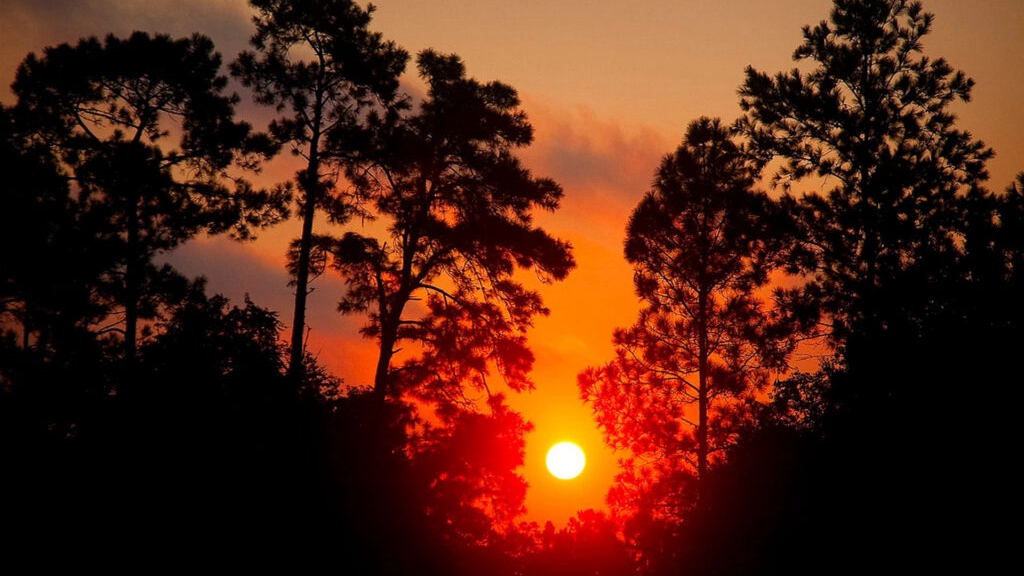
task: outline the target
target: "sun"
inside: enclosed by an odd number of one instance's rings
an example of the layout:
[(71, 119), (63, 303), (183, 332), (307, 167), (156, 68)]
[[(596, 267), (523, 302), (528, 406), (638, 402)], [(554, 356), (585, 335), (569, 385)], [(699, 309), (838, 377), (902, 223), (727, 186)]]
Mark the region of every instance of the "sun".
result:
[(584, 454), (580, 447), (572, 442), (565, 441), (556, 444), (551, 447), (547, 453), (546, 462), (548, 469), (552, 475), (560, 479), (566, 480), (574, 478), (582, 472), (585, 464), (585, 459)]

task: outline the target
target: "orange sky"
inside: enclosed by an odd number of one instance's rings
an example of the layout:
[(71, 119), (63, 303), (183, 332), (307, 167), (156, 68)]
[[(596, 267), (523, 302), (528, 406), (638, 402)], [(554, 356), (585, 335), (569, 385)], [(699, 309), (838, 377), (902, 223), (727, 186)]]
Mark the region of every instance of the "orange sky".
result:
[[(566, 189), (562, 210), (539, 218), (546, 229), (574, 243), (578, 267), (566, 281), (542, 290), (552, 315), (538, 319), (530, 340), (536, 356), (534, 393), (510, 400), (536, 427), (527, 439), (528, 520), (564, 522), (579, 509), (602, 507), (616, 463), (579, 398), (574, 378), (583, 368), (610, 360), (612, 329), (633, 323), (637, 306), (631, 287), (631, 271), (620, 255), (627, 216), (648, 185), (661, 156), (676, 147), (688, 121), (703, 114), (731, 120), (740, 113), (736, 95), (746, 64), (771, 73), (792, 67), (791, 53), (801, 40), (800, 27), (828, 18), (830, 0), (732, 0), (727, 2), (699, 0), (380, 0), (372, 27), (413, 53), (428, 47), (461, 55), (472, 77), (506, 82), (518, 90), (536, 131), (534, 145), (521, 155), (536, 174), (555, 178)], [(937, 15), (932, 35), (925, 38), (925, 54), (945, 57), (976, 80), (972, 103), (955, 107), (961, 125), (997, 150), (990, 164), (991, 188), (1003, 189), (1024, 166), (1024, 121), (1019, 111), (1024, 78), (1024, 3), (1019, 0), (924, 0), (925, 9)], [(19, 61), (30, 51), (88, 35), (125, 34), (136, 29), (182, 35), (198, 31), (211, 36), (227, 61), (242, 48), (251, 31), (245, 0), (89, 0), (4, 0), (0, 31), (0, 77), (9, 84)], [(211, 288), (239, 301), (245, 294), (289, 320), (291, 295), (283, 268), (285, 246), (298, 232), (297, 221), (266, 231), (257, 242), (241, 245), (222, 239), (201, 239), (179, 249), (170, 259), (185, 273), (208, 276)], [(337, 276), (317, 279), (310, 303), (311, 350), (351, 383), (369, 383), (374, 345), (356, 334), (362, 319), (340, 317), (334, 310), (343, 285)], [(588, 468), (574, 481), (555, 480), (544, 469), (544, 451), (557, 440), (576, 440), (588, 455)], [(288, 178), (293, 168), (279, 162), (267, 168), (269, 178)], [(259, 127), (268, 112), (245, 105), (242, 113)], [(0, 101), (11, 103), (11, 93), (0, 90)]]

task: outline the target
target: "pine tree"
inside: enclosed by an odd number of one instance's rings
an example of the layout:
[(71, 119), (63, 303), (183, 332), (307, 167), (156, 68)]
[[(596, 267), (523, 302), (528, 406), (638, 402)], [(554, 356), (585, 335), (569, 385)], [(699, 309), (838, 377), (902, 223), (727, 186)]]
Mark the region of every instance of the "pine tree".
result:
[(720, 456), (746, 417), (746, 401), (769, 384), (772, 371), (783, 367), (793, 346), (790, 328), (757, 293), (767, 284), (782, 248), (778, 210), (764, 193), (753, 190), (755, 170), (718, 120), (702, 118), (690, 124), (680, 148), (663, 160), (653, 185), (635, 209), (629, 221), (624, 255), (634, 266), (634, 283), (643, 307), (636, 325), (615, 331), (616, 358), (606, 366), (588, 369), (578, 376), (583, 399), (591, 404), (609, 445), (629, 452), (610, 498), (622, 509), (678, 520), (699, 497), (699, 485), (712, 461)]
[(154, 315), (162, 281), (174, 276), (169, 269), (157, 269), (152, 263), (153, 255), (167, 251), (201, 232), (216, 233), (231, 231), (241, 237), (250, 237), (253, 227), (275, 221), (282, 207), (280, 196), (254, 189), (240, 175), (238, 168), (254, 169), (269, 149), (266, 139), (252, 133), (249, 125), (233, 118), (237, 96), (222, 94), (228, 80), (219, 74), (220, 58), (209, 39), (198, 35), (183, 40), (137, 32), (125, 40), (110, 35), (101, 43), (95, 37), (46, 49), (42, 57), (30, 54), (19, 68), (13, 88), (21, 115), (31, 121), (32, 138), (56, 149), (65, 170), (76, 186), (75, 203), (80, 207), (79, 224), (95, 233), (109, 262), (96, 289), (108, 296), (113, 306), (123, 308), (124, 353), (130, 363), (135, 358), (138, 320)]
[[(362, 193), (373, 199), (373, 212), (388, 228), (376, 238), (350, 233), (334, 245), (335, 263), (349, 287), (339, 309), (346, 313), (368, 312), (369, 321), (363, 332), (380, 343), (374, 386), (378, 398), (399, 398), (408, 392), (451, 409), (467, 405), (475, 392), (489, 391), (487, 377), (494, 367), (513, 391), (532, 387), (527, 374), (534, 358), (526, 345), (525, 332), (536, 314), (546, 314), (539, 293), (525, 288), (513, 277), (518, 270), (530, 270), (548, 280), (562, 280), (574, 265), (569, 244), (555, 238), (533, 223), (534, 210), (556, 210), (563, 191), (553, 180), (534, 177), (512, 153), (532, 141), (532, 131), (513, 88), (499, 82), (482, 83), (466, 77), (464, 64), (455, 56), (426, 51), (418, 57), (419, 72), (429, 86), (429, 94), (416, 113), (408, 116), (388, 137), (381, 159), (371, 168), (350, 175)], [(397, 366), (392, 362), (402, 341), (420, 347), (422, 353)], [(422, 308), (409, 306), (417, 300)]]
[(252, 89), (257, 102), (275, 107), (280, 115), (271, 125), (272, 135), (306, 163), (296, 177), (300, 194), (299, 209), (303, 231), (291, 253), (296, 294), (292, 327), (289, 371), (294, 376), (302, 370), (306, 327), (306, 305), (316, 249), (313, 228), (315, 216), (323, 212), (335, 223), (345, 223), (356, 208), (354, 199), (336, 189), (340, 162), (358, 155), (359, 147), (367, 145), (359, 130), (375, 107), (402, 106), (396, 99), (398, 80), (408, 57), (407, 53), (368, 29), (374, 6), (364, 9), (350, 0), (251, 0), (258, 13), (254, 19), (257, 30), (251, 41), (255, 51), (242, 52), (231, 71)]
[(968, 101), (973, 82), (941, 58), (922, 56), (922, 38), (930, 32), (934, 15), (923, 11), (920, 3), (903, 0), (836, 0), (829, 22), (804, 27), (804, 42), (795, 50), (794, 59), (812, 64), (811, 70), (768, 75), (748, 67), (740, 95), (745, 116), (737, 125), (762, 161), (783, 160), (770, 180), (787, 188), (810, 178), (822, 179), (828, 193), (806, 192), (799, 200), (800, 219), (803, 224), (803, 243), (814, 257), (805, 268), (812, 278), (807, 291), (818, 298), (831, 324), (832, 341), (840, 347), (852, 331), (878, 331), (894, 324), (913, 324), (941, 305), (920, 296), (951, 275), (950, 265), (963, 247), (964, 195), (987, 178), (985, 162), (993, 153), (967, 132), (956, 128), (950, 106), (957, 101)]

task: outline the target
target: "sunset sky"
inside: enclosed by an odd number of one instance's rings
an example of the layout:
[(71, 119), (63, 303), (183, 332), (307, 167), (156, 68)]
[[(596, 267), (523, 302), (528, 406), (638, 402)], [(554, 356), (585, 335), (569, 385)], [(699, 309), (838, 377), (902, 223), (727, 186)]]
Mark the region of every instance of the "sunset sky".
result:
[[(524, 475), (530, 484), (527, 519), (562, 524), (579, 509), (602, 507), (615, 470), (615, 456), (606, 446), (576, 388), (576, 374), (588, 366), (606, 363), (612, 357), (611, 330), (633, 323), (638, 306), (632, 290), (632, 273), (621, 250), (627, 216), (648, 186), (661, 157), (676, 147), (688, 122), (703, 114), (731, 121), (740, 114), (736, 92), (747, 64), (771, 73), (792, 68), (791, 54), (801, 40), (801, 27), (828, 18), (830, 0), (636, 0), (379, 0), (372, 27), (413, 54), (427, 48), (461, 55), (471, 76), (483, 81), (500, 80), (517, 89), (536, 132), (534, 144), (520, 154), (536, 175), (552, 177), (565, 188), (562, 209), (538, 218), (549, 231), (572, 242), (578, 267), (566, 281), (541, 289), (552, 315), (538, 319), (529, 339), (536, 356), (534, 392), (510, 400), (536, 427), (528, 437)], [(976, 81), (971, 104), (955, 106), (959, 124), (997, 151), (989, 165), (991, 188), (1002, 190), (1024, 166), (1024, 3), (1019, 0), (926, 0), (923, 7), (937, 16), (932, 33), (924, 39), (925, 55), (945, 58)], [(0, 0), (0, 77), (8, 85), (26, 53), (85, 36), (143, 30), (180, 36), (200, 32), (211, 37), (227, 63), (245, 46), (252, 29), (245, 0), (49, 0)], [(208, 276), (210, 288), (240, 302), (246, 292), (258, 304), (280, 312), (282, 321), (290, 321), (292, 296), (283, 264), (286, 244), (298, 234), (298, 220), (264, 231), (258, 241), (242, 245), (223, 238), (195, 240), (167, 257), (185, 274)], [(371, 383), (375, 343), (359, 337), (360, 317), (342, 317), (334, 310), (343, 288), (342, 279), (330, 273), (315, 281), (310, 304), (310, 350), (351, 385)], [(589, 464), (580, 477), (567, 481), (553, 479), (543, 467), (546, 448), (560, 440), (575, 440), (585, 451)], [(270, 116), (237, 87), (244, 101), (239, 114), (261, 129)], [(295, 168), (287, 158), (269, 164), (262, 178), (268, 183), (291, 177)], [(411, 63), (405, 79), (412, 91), (420, 86)], [(4, 89), (0, 101), (11, 104), (12, 94)]]

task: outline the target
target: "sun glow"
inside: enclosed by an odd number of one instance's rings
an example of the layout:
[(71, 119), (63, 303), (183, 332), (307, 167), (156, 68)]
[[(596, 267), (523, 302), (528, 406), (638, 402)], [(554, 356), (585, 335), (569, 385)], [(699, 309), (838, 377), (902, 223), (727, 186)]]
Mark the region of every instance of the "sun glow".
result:
[(547, 467), (552, 475), (560, 479), (566, 480), (574, 478), (582, 472), (585, 464), (585, 459), (584, 454), (580, 447), (571, 442), (565, 441), (556, 444), (550, 448), (547, 454), (546, 461)]

